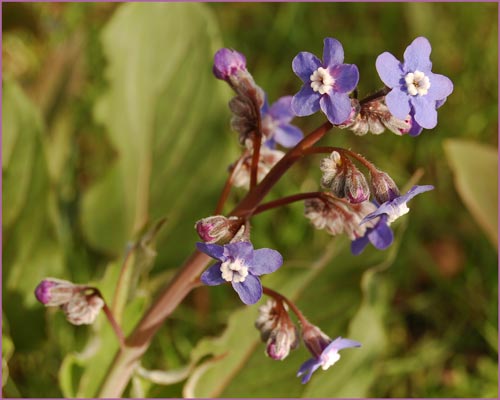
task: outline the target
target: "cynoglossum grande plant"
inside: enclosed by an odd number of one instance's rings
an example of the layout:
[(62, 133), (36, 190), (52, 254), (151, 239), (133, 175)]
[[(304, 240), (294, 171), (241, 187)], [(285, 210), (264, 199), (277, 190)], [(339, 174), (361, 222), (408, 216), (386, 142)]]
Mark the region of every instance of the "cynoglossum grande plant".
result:
[[(301, 52), (292, 60), (292, 69), (302, 82), (302, 88), (293, 96), (288, 95), (270, 103), (265, 92), (255, 82), (247, 68), (245, 56), (238, 51), (224, 48), (215, 53), (213, 68), (215, 77), (226, 82), (236, 94), (228, 104), (232, 113), (231, 126), (238, 136), (242, 152), (229, 168), (228, 178), (212, 215), (197, 221), (195, 227), (201, 241), (192, 246), (197, 248), (145, 314), (130, 335), (126, 339), (97, 287), (49, 278), (44, 279), (35, 290), (36, 298), (45, 305), (61, 307), (71, 324), (92, 324), (102, 308), (120, 341), (120, 349), (101, 388), (100, 397), (115, 397), (121, 395), (158, 329), (192, 289), (202, 284), (213, 286), (230, 284), (245, 305), (256, 304), (264, 294), (271, 299), (259, 309), (259, 315), (255, 325), (266, 345), (266, 354), (273, 359), (282, 360), (303, 341), (312, 356), (297, 369), (302, 383), (307, 383), (318, 368), (327, 369), (340, 359), (339, 350), (362, 346), (356, 340), (339, 337), (333, 340), (308, 320), (294, 303), (276, 290), (262, 285), (261, 276), (286, 268), (286, 254), (282, 255), (284, 249), (254, 248), (250, 231), (252, 216), (299, 201), (304, 202), (304, 213), (316, 229), (323, 229), (331, 235), (346, 234), (351, 241), (352, 254), (359, 255), (369, 243), (382, 251), (392, 244), (394, 235), (389, 224), (409, 211), (407, 204), (416, 195), (433, 189), (431, 185), (415, 186), (402, 196), (394, 179), (361, 155), (347, 148), (316, 145), (333, 128), (348, 130), (360, 136), (370, 133), (378, 135), (387, 129), (397, 135), (417, 136), (425, 129), (435, 128), (437, 121), (437, 110), (451, 93), (454, 87), (448, 78), (431, 72), (430, 45), (427, 39), (419, 37), (407, 47), (403, 63), (387, 52), (377, 57), (376, 68), (386, 87), (362, 99), (358, 99), (359, 72), (357, 66), (344, 63), (344, 48), (335, 38), (325, 38), (322, 60), (308, 52)], [(322, 190), (292, 194), (269, 202), (262, 201), (293, 164), (305, 157), (313, 157), (318, 154), (327, 155), (319, 163), (322, 176), (320, 183)], [(318, 111), (323, 112), (328, 120), (305, 136), (292, 122), (293, 116), (308, 116)], [(246, 188), (246, 193), (233, 210), (224, 212), (226, 202), (233, 187)]]

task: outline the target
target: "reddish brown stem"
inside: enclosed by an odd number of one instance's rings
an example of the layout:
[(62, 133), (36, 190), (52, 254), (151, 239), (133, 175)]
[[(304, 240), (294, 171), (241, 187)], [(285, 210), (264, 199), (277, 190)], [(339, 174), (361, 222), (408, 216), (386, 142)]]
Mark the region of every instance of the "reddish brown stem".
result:
[(125, 337), (121, 328), (118, 324), (113, 315), (113, 314), (110, 309), (107, 305), (108, 304), (104, 303), (103, 310), (118, 339), (120, 346), (122, 350), (125, 346)]
[(232, 181), (235, 169), (233, 168), (230, 172), (228, 178), (227, 178), (220, 196), (215, 209), (214, 211), (214, 215), (219, 215), (222, 211), (225, 203), (228, 197), (232, 187)]
[(269, 288), (265, 287), (263, 287), (263, 293), (271, 297), (280, 302), (285, 302), (295, 314), (299, 320), (304, 326), (305, 325), (309, 322), (307, 320), (301, 312), (296, 306), (296, 305), (287, 298), (279, 293)]
[(265, 211), (282, 206), (298, 201), (314, 198), (323, 198), (325, 194), (324, 192), (307, 192), (288, 196), (275, 200), (262, 204), (256, 208), (252, 215), (256, 215)]
[[(255, 187), (257, 183), (258, 171), (258, 164), (260, 156), (260, 151), (262, 136), (260, 129), (260, 122), (259, 124), (258, 131), (256, 135), (254, 135), (253, 140), (253, 151), (251, 163), (250, 178), (250, 191)], [(260, 116), (259, 119), (260, 121)]]

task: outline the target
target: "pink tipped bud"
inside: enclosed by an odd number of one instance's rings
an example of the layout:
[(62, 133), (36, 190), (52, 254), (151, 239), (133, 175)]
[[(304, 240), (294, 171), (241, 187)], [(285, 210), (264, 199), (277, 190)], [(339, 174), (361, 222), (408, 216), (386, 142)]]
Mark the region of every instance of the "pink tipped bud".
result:
[(206, 243), (228, 243), (238, 231), (242, 223), (238, 217), (226, 217), (221, 215), (217, 215), (201, 219), (195, 224), (195, 228), (200, 238)]
[(298, 347), (299, 341), (297, 329), (291, 320), (284, 305), (273, 300), (269, 300), (267, 303), (259, 308), (259, 316), (255, 323), (256, 328), (260, 331), (262, 341), (266, 342), (266, 355), (275, 360), (282, 360), (287, 357), (290, 351)]
[(372, 193), (375, 199), (381, 204), (387, 201), (392, 200), (400, 195), (400, 191), (392, 178), (386, 173), (377, 169), (376, 174), (372, 171), (370, 172)]
[(351, 203), (361, 203), (369, 199), (370, 195), (370, 190), (368, 184), (364, 175), (354, 166), (348, 169), (346, 176), (345, 185), (345, 192), (346, 196)]
[(333, 151), (329, 157), (321, 160), (320, 168), (323, 173), (321, 184), (324, 188), (328, 189), (336, 196), (341, 198), (345, 196), (346, 169), (346, 165), (341, 156), (337, 151)]
[(46, 306), (59, 306), (67, 302), (77, 293), (82, 289), (82, 286), (73, 284), (71, 282), (54, 278), (47, 278), (42, 280), (35, 290), (35, 296), (37, 300)]
[(225, 48), (222, 48), (215, 53), (214, 59), (213, 72), (215, 76), (219, 79), (224, 80), (228, 80), (232, 76), (236, 74), (240, 71), (246, 71), (246, 60), (245, 56), (237, 51)]

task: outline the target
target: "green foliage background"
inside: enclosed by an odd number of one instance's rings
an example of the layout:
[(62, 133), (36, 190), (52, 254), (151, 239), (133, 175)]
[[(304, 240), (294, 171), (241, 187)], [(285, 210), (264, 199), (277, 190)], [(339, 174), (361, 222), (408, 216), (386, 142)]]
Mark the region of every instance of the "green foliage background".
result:
[[(343, 43), (347, 61), (360, 67), (360, 97), (381, 87), (373, 64), (378, 54), (389, 51), (399, 57), (416, 36), (425, 36), (432, 42), (434, 71), (451, 77), (456, 88), (440, 111), (438, 127), (415, 138), (386, 134), (360, 137), (335, 130), (323, 142), (360, 151), (404, 187), (419, 169), (421, 183), (436, 185), (436, 190), (411, 202), (411, 213), (396, 224), (397, 242), (385, 253), (369, 249), (357, 258), (349, 254), (347, 240), (314, 231), (303, 217), (301, 204), (255, 217), (252, 233), (255, 247), (272, 247), (283, 253), (287, 264), (277, 273), (266, 278), (266, 284), (292, 297), (310, 320), (332, 336), (341, 335), (362, 341), (363, 349), (344, 352), (338, 365), (319, 373), (304, 387), (294, 376), (299, 364), (309, 356), (303, 346), (282, 363), (267, 359), (253, 324), (258, 306), (243, 308), (232, 291), (224, 287), (196, 289), (167, 321), (142, 361), (143, 371), (134, 378), (125, 395), (133, 397), (498, 397), (498, 306), (497, 240), (498, 6), (494, 3), (237, 3), (181, 4), (3, 3), (2, 165), (3, 190), (2, 301), (3, 395), (10, 397), (94, 397), (118, 346), (103, 316), (91, 327), (72, 327), (57, 310), (46, 310), (34, 301), (33, 289), (44, 276), (96, 283), (111, 300), (126, 248), (163, 215), (168, 219), (155, 241), (157, 256), (153, 262), (137, 251), (133, 265), (143, 271), (131, 284), (132, 296), (119, 316), (127, 333), (195, 245), (194, 221), (211, 214), (226, 176), (226, 168), (239, 152), (235, 134), (229, 129), (228, 88), (211, 76), (212, 54), (223, 45), (245, 53), (248, 67), (271, 101), (299, 90), (300, 82), (291, 70), (291, 60), (301, 50), (321, 55), (323, 37), (335, 37)], [(295, 166), (269, 197), (317, 189), (319, 181), (318, 159), (312, 158)], [(305, 131), (315, 128), (324, 118), (319, 115), (294, 120)], [(243, 194), (236, 189), (232, 204)]]

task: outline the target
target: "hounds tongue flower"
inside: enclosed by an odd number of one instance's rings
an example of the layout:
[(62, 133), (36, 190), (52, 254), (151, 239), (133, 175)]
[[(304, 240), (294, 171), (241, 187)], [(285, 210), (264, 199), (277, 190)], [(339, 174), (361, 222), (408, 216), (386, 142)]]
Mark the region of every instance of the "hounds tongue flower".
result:
[[(377, 57), (376, 68), (382, 81), (392, 90), (385, 97), (386, 104), (390, 111), (395, 117), (404, 120), (410, 113), (420, 128), (433, 129), (437, 124), (437, 109), (453, 91), (453, 84), (450, 79), (445, 76), (431, 72), (432, 64), (430, 60), (431, 47), (429, 41), (423, 37), (417, 37), (407, 48), (404, 54), (404, 63), (399, 62), (391, 53), (385, 52)], [(410, 131), (411, 136), (417, 136), (420, 132), (417, 127)]]
[(301, 52), (294, 59), (292, 63), (293, 72), (305, 83), (301, 89), (292, 99), (292, 109), (298, 117), (310, 115), (321, 109), (332, 124), (340, 124), (349, 118), (351, 111), (351, 104), (348, 94), (355, 89), (359, 80), (359, 71), (355, 64), (343, 64), (344, 54), (343, 47), (338, 40), (331, 38), (325, 38), (324, 42), (323, 61), (319, 60), (316, 56), (308, 52)]
[(244, 304), (254, 304), (261, 298), (263, 290), (258, 276), (276, 271), (283, 264), (283, 259), (279, 252), (275, 250), (266, 248), (262, 249), (254, 250), (251, 242), (243, 242), (231, 243), (223, 246), (215, 244), (207, 244), (198, 242), (197, 245), (198, 250), (219, 261), (207, 269), (201, 276), (201, 281), (205, 284), (211, 286), (219, 285), (223, 283), (230, 282)]

